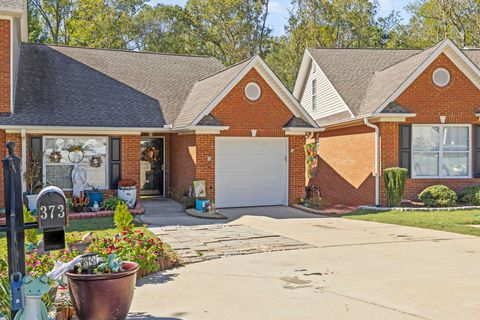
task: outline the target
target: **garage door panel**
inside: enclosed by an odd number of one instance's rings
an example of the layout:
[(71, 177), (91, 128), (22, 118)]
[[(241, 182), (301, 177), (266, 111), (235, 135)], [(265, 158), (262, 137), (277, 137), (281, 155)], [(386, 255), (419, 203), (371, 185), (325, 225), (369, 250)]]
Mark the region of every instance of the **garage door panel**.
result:
[(285, 138), (217, 138), (215, 149), (215, 177), (216, 203), (218, 207), (230, 207), (286, 204), (287, 165), (286, 161), (287, 143)]

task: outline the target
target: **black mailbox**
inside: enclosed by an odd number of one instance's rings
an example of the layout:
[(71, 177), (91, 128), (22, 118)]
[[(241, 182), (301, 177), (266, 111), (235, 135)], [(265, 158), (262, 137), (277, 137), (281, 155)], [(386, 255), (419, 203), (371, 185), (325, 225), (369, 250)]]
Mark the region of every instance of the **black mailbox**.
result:
[(67, 201), (64, 192), (59, 188), (55, 186), (49, 186), (42, 189), (38, 195), (36, 205), (37, 203), (37, 208), (39, 227), (43, 232), (44, 236), (44, 250), (47, 251), (63, 249), (65, 248), (65, 227), (67, 224)]

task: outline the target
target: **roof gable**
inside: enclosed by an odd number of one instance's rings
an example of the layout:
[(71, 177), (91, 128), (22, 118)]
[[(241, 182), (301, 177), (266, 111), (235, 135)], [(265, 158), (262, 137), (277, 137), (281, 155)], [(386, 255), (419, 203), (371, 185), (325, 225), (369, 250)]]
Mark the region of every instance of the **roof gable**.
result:
[(298, 102), (273, 72), (259, 56), (255, 56), (250, 59), (235, 65), (197, 82), (188, 97), (179, 116), (175, 122), (175, 128), (179, 128), (193, 126), (197, 125), (200, 120), (211, 112), (244, 77), (248, 72), (254, 68), (268, 84), (290, 110), (294, 116), (302, 118), (316, 128), (317, 126), (315, 122), (301, 106)]
[[(427, 69), (429, 65), (439, 57), (443, 52), (480, 90), (480, 69), (454, 44), (448, 39), (445, 40), (415, 56), (378, 73), (373, 81), (365, 99), (365, 103), (362, 109), (363, 114), (375, 113), (380, 113), (392, 102)], [(382, 85), (385, 89), (381, 90)], [(377, 88), (378, 90), (374, 93)]]

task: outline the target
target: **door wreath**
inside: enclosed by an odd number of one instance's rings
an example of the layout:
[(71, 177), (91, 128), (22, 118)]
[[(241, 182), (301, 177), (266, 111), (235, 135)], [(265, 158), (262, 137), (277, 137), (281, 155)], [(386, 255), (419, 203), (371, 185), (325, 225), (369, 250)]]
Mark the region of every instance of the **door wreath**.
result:
[(102, 157), (99, 155), (95, 155), (90, 158), (90, 165), (91, 167), (100, 168), (103, 163)]
[(52, 151), (49, 155), (49, 160), (53, 163), (60, 163), (62, 156), (60, 151)]
[(153, 163), (157, 161), (157, 151), (156, 147), (147, 147), (142, 153), (141, 161), (147, 161), (151, 163)]
[[(68, 156), (69, 161), (73, 163), (79, 163), (84, 159), (85, 155), (85, 154), (81, 146), (72, 146), (67, 150), (69, 151)], [(79, 154), (79, 158), (76, 162), (75, 160), (75, 157), (71, 158), (71, 154), (74, 153), (75, 153)]]

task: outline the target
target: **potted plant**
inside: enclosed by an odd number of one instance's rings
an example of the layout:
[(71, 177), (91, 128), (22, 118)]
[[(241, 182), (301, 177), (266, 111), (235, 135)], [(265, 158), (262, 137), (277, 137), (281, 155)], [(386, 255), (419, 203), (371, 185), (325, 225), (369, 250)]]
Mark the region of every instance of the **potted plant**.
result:
[(36, 212), (36, 202), (37, 196), (36, 192), (38, 192), (43, 186), (41, 179), (41, 164), (39, 159), (37, 155), (32, 155), (23, 177), (26, 185), (26, 190), (25, 194), (27, 201), (28, 208), (32, 212)]
[(80, 264), (75, 267), (73, 271), (66, 273), (70, 290), (70, 294), (78, 319), (112, 320), (113, 319), (126, 319), (130, 308), (133, 297), (138, 267), (138, 263), (121, 261), (115, 254), (110, 254), (106, 260), (98, 264), (97, 254), (91, 253), (83, 256)]
[(99, 188), (94, 186), (91, 186), (91, 192), (90, 190), (87, 194), (90, 201), (89, 200), (89, 205), (90, 207), (94, 207), (95, 203), (96, 202), (98, 206), (101, 206), (103, 201), (103, 194), (100, 190), (99, 192)]
[(85, 212), (85, 211), (89, 205), (90, 200), (89, 199), (87, 196), (86, 198), (82, 192), (79, 197), (75, 196), (74, 196), (71, 203), (73, 211), (76, 212)]
[(118, 197), (122, 200), (127, 204), (129, 208), (133, 208), (135, 206), (137, 193), (136, 186), (136, 181), (135, 181), (131, 179), (123, 179), (119, 181), (118, 186)]

